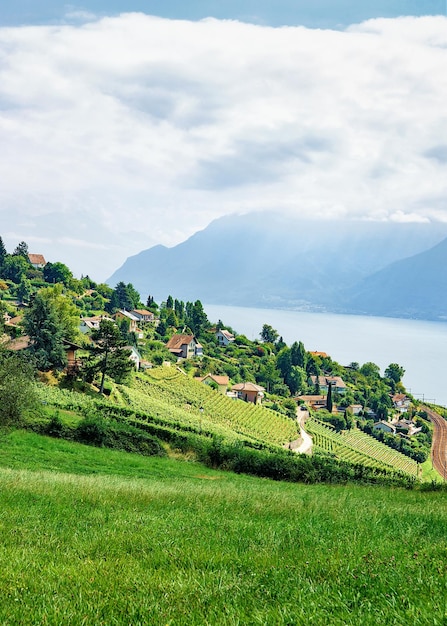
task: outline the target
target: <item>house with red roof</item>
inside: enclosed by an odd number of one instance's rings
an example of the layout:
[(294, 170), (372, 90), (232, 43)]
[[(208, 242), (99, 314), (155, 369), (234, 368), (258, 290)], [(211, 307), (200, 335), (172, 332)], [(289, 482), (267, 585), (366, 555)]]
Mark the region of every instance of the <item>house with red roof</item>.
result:
[(238, 398), (256, 404), (260, 404), (264, 395), (265, 388), (254, 383), (250, 382), (245, 382), (234, 385), (233, 384), (232, 391), (236, 393)]
[(43, 255), (41, 254), (28, 254), (28, 258), (32, 266), (36, 269), (41, 269), (46, 265), (46, 261)]

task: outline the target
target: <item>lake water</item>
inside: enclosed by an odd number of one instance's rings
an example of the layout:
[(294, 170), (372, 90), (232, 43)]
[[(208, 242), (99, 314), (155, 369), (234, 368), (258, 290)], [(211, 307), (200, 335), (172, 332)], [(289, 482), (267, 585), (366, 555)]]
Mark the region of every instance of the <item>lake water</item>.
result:
[(239, 333), (246, 335), (250, 340), (259, 339), (263, 324), (268, 324), (275, 328), (289, 346), (295, 341), (302, 341), (307, 351), (324, 351), (343, 366), (356, 361), (361, 365), (369, 360), (375, 363), (381, 368), (382, 375), (389, 363), (397, 363), (406, 369), (403, 382), (407, 389), (417, 398), (442, 405), (447, 407), (447, 362), (447, 323), (375, 317), (314, 313), (283, 310), (249, 308), (220, 305), (203, 305), (210, 321), (216, 322), (220, 319)]

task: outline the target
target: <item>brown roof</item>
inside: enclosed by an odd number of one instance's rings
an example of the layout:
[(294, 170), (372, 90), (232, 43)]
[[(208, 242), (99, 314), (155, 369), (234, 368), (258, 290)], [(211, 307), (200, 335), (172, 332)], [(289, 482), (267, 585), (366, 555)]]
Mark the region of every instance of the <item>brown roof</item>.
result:
[(6, 320), (5, 325), (10, 326), (15, 326), (20, 325), (23, 320), (23, 316), (17, 316), (10, 318), (7, 322)]
[(328, 357), (327, 353), (318, 351), (310, 351), (310, 354), (313, 356), (317, 356), (325, 358)]
[[(340, 376), (331, 376), (319, 375), (318, 378), (318, 384), (321, 386), (329, 386), (329, 384), (336, 386), (338, 388), (345, 388), (346, 385)], [(316, 384), (317, 376), (313, 375), (312, 374), (311, 379), (312, 384)]]
[(245, 382), (243, 383), (239, 383), (233, 386), (232, 389), (234, 391), (253, 391), (260, 392), (265, 390), (266, 389), (262, 387), (251, 382)]
[(202, 382), (206, 379), (210, 379), (214, 381), (219, 385), (228, 385), (229, 383), (229, 377), (224, 375), (220, 375), (208, 374), (205, 376), (201, 377), (197, 377), (198, 381)]
[(36, 265), (46, 265), (46, 261), (43, 255), (41, 254), (28, 254), (28, 257), (31, 264)]
[(176, 350), (180, 350), (183, 345), (188, 344), (194, 339), (194, 335), (179, 334), (175, 334), (177, 335), (173, 335), (166, 345), (168, 349)]
[(404, 394), (400, 393), (392, 396), (392, 400), (393, 402), (397, 402), (401, 401), (408, 400), (407, 396)]
[(26, 335), (19, 337), (8, 342), (5, 346), (8, 349), (14, 351), (19, 351), (24, 350), (24, 349), (29, 347), (30, 343), (30, 337)]
[(135, 313), (136, 313), (142, 316), (146, 316), (148, 315), (154, 317), (154, 316), (153, 312), (146, 310), (138, 309), (134, 309), (130, 312)]
[(297, 399), (302, 401), (311, 403), (322, 402), (322, 401), (326, 402), (327, 397), (324, 395), (301, 395), (299, 396), (294, 398), (295, 402)]

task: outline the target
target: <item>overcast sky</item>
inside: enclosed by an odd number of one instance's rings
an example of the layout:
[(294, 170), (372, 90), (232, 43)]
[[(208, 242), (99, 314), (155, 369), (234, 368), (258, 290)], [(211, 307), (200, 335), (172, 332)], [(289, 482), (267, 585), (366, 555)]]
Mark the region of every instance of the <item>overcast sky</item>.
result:
[(159, 17), (147, 13), (161, 3), (88, 0), (81, 6), (66, 6), (54, 1), (2, 0), (0, 38), (0, 234), (10, 252), (21, 239), (27, 241), (31, 251), (68, 264), (78, 275), (88, 273), (97, 280), (106, 279), (128, 256), (159, 243), (175, 245), (220, 215), (263, 209), (307, 216), (405, 221), (447, 220), (447, 21), (444, 1), (308, 2), (165, 2)]

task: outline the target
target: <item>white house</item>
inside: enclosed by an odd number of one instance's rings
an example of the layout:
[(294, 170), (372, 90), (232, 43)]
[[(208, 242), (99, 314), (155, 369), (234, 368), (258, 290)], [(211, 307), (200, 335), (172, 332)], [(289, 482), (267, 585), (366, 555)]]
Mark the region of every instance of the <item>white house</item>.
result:
[(216, 331), (215, 335), (218, 341), (219, 345), (223, 346), (227, 346), (228, 345), (235, 340), (235, 338), (233, 334), (228, 331), (224, 329), (219, 329), (221, 330)]

